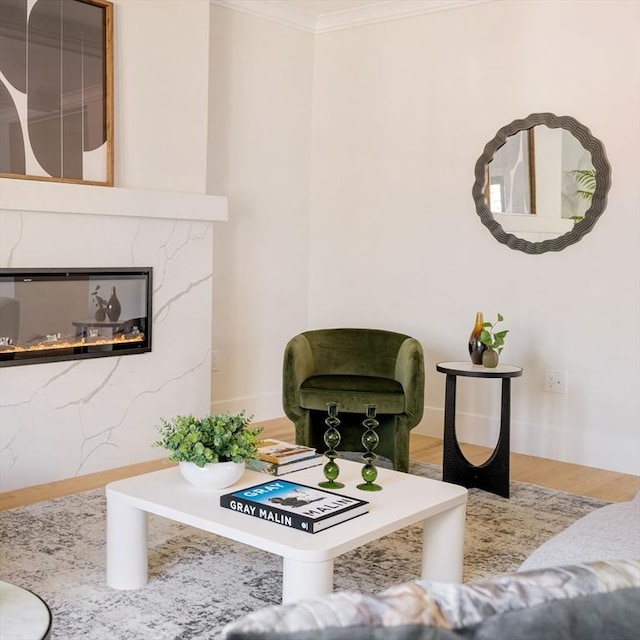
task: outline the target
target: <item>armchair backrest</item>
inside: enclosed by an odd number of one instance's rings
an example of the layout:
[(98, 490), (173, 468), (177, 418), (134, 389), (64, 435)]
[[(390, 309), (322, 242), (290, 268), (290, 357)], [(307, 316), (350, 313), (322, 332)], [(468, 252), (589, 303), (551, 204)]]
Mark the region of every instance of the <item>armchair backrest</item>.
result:
[(338, 328), (307, 331), (302, 334), (308, 342), (313, 356), (314, 374), (341, 374), (364, 375), (394, 378), (398, 354), (401, 346), (410, 336), (389, 331), (374, 329)]

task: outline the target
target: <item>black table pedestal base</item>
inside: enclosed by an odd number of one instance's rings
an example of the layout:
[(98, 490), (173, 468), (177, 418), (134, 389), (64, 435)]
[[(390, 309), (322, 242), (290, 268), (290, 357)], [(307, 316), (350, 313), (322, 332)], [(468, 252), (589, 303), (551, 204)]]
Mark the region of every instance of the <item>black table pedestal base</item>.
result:
[(458, 484), (468, 488), (476, 487), (509, 499), (510, 493), (509, 485), (510, 471), (510, 378), (502, 378), (502, 390), (500, 431), (497, 444), (490, 458), (482, 464), (477, 466), (469, 462), (462, 451), (457, 440), (455, 425), (456, 401), (456, 375), (447, 374), (446, 378), (443, 456), (443, 481)]

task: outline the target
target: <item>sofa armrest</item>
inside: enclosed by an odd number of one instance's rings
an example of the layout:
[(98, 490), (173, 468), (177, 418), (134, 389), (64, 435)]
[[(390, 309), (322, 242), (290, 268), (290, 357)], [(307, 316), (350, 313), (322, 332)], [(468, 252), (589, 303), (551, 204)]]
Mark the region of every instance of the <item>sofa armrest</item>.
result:
[(536, 549), (521, 565), (520, 570), (528, 570), (565, 564), (591, 562), (596, 560), (631, 559), (640, 559), (640, 501), (634, 501), (610, 504), (595, 510), (581, 518)]

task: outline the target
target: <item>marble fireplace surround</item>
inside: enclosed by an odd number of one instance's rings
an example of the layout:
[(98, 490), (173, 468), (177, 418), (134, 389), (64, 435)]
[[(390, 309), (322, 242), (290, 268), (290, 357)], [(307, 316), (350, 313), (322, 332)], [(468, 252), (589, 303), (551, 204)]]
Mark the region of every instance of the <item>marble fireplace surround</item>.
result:
[(227, 200), (219, 196), (5, 179), (0, 179), (0, 266), (15, 268), (141, 266), (153, 266), (153, 350), (147, 353), (108, 358), (33, 364), (0, 369), (0, 493), (162, 457), (152, 446), (159, 418), (186, 412), (203, 413), (209, 411), (211, 374), (212, 279), (214, 223), (227, 220)]

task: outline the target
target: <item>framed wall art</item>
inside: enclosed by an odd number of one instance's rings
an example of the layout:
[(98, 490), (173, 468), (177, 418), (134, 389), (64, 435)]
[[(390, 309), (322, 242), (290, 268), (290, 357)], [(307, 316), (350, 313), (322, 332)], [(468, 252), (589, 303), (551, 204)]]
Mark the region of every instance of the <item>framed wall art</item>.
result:
[(0, 0), (0, 176), (4, 177), (113, 186), (113, 4), (104, 0)]

